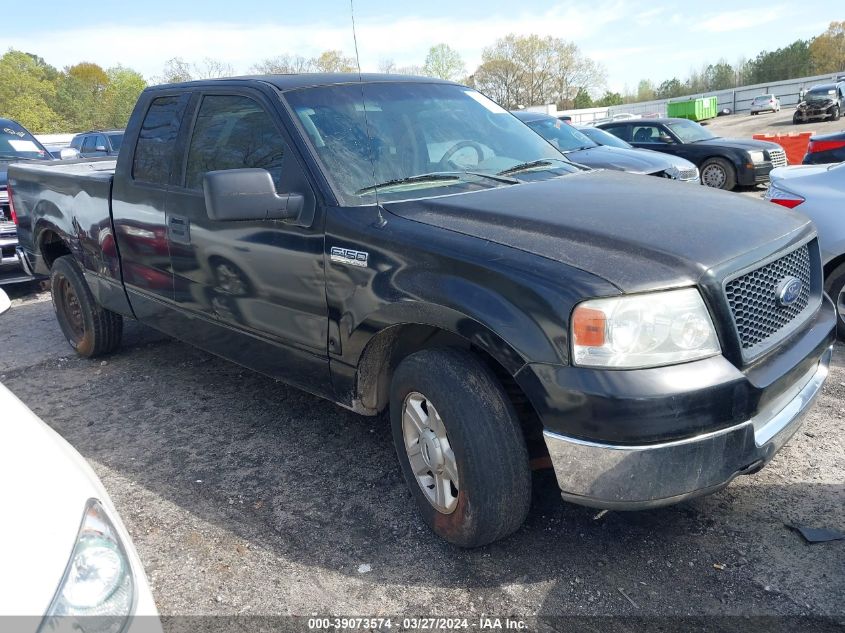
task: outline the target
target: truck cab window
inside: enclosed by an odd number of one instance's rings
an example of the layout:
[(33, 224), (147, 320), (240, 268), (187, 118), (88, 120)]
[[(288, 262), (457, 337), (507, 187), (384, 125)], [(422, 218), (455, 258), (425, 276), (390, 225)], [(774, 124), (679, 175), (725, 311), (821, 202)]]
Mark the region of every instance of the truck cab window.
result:
[(81, 148), (82, 153), (91, 153), (95, 151), (95, 136), (93, 135), (86, 136), (82, 145), (82, 150)]
[(186, 188), (201, 189), (204, 174), (209, 171), (245, 168), (261, 168), (270, 172), (278, 190), (280, 186), (285, 145), (281, 135), (267, 112), (252, 99), (240, 96), (222, 96), (210, 95), (204, 97), (198, 113), (189, 149), (186, 173)]
[(134, 157), (132, 175), (135, 180), (155, 184), (168, 184), (174, 148), (182, 116), (189, 98), (188, 92), (177, 96), (161, 97), (153, 100), (144, 118), (137, 142)]

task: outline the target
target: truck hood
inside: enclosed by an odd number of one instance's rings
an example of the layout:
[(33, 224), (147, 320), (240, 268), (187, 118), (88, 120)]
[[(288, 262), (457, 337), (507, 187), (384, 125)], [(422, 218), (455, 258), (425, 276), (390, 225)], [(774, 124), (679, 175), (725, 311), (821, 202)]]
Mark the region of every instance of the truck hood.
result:
[(663, 156), (655, 152), (655, 157), (639, 150), (599, 146), (592, 148), (567, 152), (565, 156), (574, 162), (595, 168), (601, 168), (619, 171), (633, 172), (643, 174), (650, 174), (668, 169), (672, 164)]
[(465, 194), (383, 204), (386, 210), (401, 217), (477, 237), (555, 260), (600, 276), (627, 293), (693, 284), (709, 269), (807, 226), (809, 220), (802, 215), (742, 196), (705, 187), (695, 187), (668, 180), (607, 171), (592, 171), (541, 181)]

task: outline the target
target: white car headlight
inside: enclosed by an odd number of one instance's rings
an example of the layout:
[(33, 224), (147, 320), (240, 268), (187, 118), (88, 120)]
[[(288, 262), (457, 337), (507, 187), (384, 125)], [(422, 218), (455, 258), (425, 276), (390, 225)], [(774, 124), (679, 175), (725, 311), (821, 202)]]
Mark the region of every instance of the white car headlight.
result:
[(765, 159), (763, 151), (749, 151), (748, 153), (751, 161), (754, 163), (759, 163), (764, 162)]
[(573, 363), (579, 366), (624, 369), (656, 367), (699, 359), (719, 354), (721, 350), (711, 317), (698, 290), (694, 288), (683, 289), (584, 301), (575, 307), (572, 318)]
[(61, 583), (40, 627), (39, 633), (55, 631), (79, 631), (83, 633), (118, 633), (123, 629), (127, 619), (131, 614), (134, 603), (135, 584), (130, 563), (116, 531), (99, 501), (92, 499), (87, 504), (75, 546)]
[(680, 170), (675, 164), (663, 171), (669, 178), (676, 179), (680, 178)]

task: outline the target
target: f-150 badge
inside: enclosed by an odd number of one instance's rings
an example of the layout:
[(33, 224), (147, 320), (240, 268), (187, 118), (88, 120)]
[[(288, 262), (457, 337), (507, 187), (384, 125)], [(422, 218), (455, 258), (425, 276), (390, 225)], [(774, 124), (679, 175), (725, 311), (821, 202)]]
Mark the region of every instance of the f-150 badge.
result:
[(368, 253), (366, 252), (338, 247), (332, 247), (330, 253), (330, 260), (333, 262), (346, 264), (354, 266), (365, 267), (368, 265)]

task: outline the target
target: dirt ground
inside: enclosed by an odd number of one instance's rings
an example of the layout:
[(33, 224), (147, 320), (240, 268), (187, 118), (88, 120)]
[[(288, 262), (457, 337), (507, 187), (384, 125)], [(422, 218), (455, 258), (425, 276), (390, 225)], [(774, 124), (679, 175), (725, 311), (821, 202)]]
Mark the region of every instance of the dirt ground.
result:
[(562, 615), (845, 615), (845, 541), (808, 545), (788, 524), (845, 530), (845, 441), (842, 430), (845, 413), (845, 348), (838, 346), (825, 391), (799, 432), (769, 466), (755, 476), (741, 478), (717, 494), (662, 510), (605, 514), (561, 502), (550, 471), (536, 475), (533, 508), (525, 526), (510, 539), (475, 551), (458, 550), (433, 536), (417, 516), (399, 472), (385, 419), (362, 417), (128, 322), (123, 348), (103, 362), (78, 359), (62, 338), (47, 294), (16, 289), (13, 309), (3, 317), (0, 380), (88, 458), (108, 489), (136, 544), (162, 614), (445, 615), (472, 617), (483, 613), (524, 617)]

